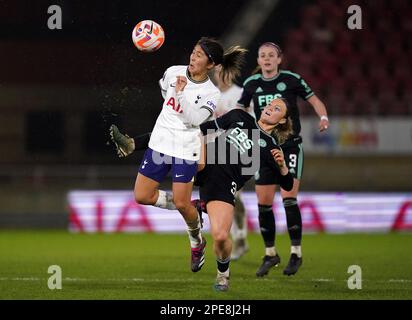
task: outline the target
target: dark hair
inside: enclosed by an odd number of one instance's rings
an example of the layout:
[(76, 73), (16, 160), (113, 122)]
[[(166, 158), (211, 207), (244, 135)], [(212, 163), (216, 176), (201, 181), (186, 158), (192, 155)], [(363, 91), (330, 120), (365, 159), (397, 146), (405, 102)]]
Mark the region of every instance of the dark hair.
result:
[(286, 99), (282, 98), (276, 98), (281, 100), (285, 103), (286, 109), (286, 113), (284, 117), (285, 119), (286, 117), (286, 122), (282, 124), (281, 123), (277, 124), (271, 133), (272, 136), (277, 140), (278, 144), (283, 144), (293, 132), (293, 126), (292, 121), (290, 117), (289, 110), (289, 104)]
[[(281, 57), (283, 56), (283, 52), (280, 46), (277, 44), (273, 42), (264, 42), (259, 46), (258, 51), (264, 46), (270, 46), (276, 49), (277, 52), (279, 57)], [(261, 72), (261, 67), (259, 65), (253, 70), (252, 74), (256, 74)]]
[(209, 61), (214, 63), (216, 65), (221, 64), (223, 60), (223, 56), (224, 52), (223, 48), (219, 41), (215, 39), (206, 37), (202, 37), (198, 42), (197, 44), (199, 44), (202, 49), (208, 57)]
[(239, 46), (233, 46), (224, 51), (223, 47), (220, 42), (215, 39), (206, 37), (203, 37), (197, 42), (208, 57), (209, 61), (217, 65), (222, 64), (222, 71), (220, 75), (221, 78), (224, 83), (228, 84), (234, 79), (240, 75), (241, 68), (244, 63), (244, 60), (247, 49), (242, 48)]

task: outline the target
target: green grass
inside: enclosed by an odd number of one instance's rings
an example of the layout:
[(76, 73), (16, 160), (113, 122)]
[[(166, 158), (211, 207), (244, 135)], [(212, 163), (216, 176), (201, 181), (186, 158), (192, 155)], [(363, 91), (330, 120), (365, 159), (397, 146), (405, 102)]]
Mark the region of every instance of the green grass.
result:
[[(206, 234), (208, 242), (206, 264), (200, 272), (193, 274), (189, 268), (189, 244), (186, 234), (99, 234), (95, 235), (75, 234), (59, 231), (1, 231), (0, 236), (0, 299), (267, 299), (271, 300), (286, 299), (412, 299), (412, 259), (410, 254), (412, 246), (412, 234), (396, 234), (304, 235), (303, 248), (304, 259), (302, 269), (294, 277), (284, 277), (282, 271), (288, 261), (289, 243), (288, 235), (278, 235), (277, 247), (282, 259), (281, 265), (263, 279), (256, 279), (255, 273), (264, 251), (260, 235), (254, 234), (249, 235), (250, 250), (241, 260), (231, 263), (231, 285), (229, 293), (217, 293), (212, 288), (216, 272), (216, 267), (210, 235)], [(47, 270), (50, 265), (58, 265), (62, 268), (63, 290), (49, 290), (47, 284), (48, 275)], [(351, 290), (347, 288), (348, 270), (349, 265), (361, 265), (363, 280), (361, 290)]]

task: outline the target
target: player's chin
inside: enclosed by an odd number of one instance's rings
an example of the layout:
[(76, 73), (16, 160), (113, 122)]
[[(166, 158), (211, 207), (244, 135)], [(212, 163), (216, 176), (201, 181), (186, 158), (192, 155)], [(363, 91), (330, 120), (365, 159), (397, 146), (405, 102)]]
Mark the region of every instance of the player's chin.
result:
[(196, 70), (196, 69), (193, 65), (189, 65), (188, 69), (190, 73), (194, 73)]

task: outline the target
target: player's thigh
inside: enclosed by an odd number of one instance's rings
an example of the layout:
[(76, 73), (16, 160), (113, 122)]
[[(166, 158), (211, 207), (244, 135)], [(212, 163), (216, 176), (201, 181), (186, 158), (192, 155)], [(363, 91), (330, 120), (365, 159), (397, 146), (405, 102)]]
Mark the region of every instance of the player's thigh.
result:
[(207, 203), (207, 210), (209, 218), (210, 226), (210, 232), (213, 238), (219, 240), (225, 240), (229, 236), (234, 214), (234, 206), (230, 203), (218, 200), (214, 200)]
[(193, 186), (193, 182), (189, 182), (185, 183), (181, 182), (173, 182), (172, 185), (173, 197), (173, 201), (178, 208), (184, 206), (190, 205), (191, 197)]
[(156, 181), (148, 177), (147, 177), (140, 173), (138, 173), (138, 174), (135, 181), (134, 192), (135, 197), (137, 201), (141, 201), (146, 200), (150, 201), (155, 195), (156, 191), (157, 190), (159, 186), (159, 182)]
[(259, 185), (255, 184), (255, 189), (257, 196), (258, 200), (258, 204), (263, 205), (272, 205), (274, 200), (276, 190), (276, 186), (275, 184), (267, 185)]

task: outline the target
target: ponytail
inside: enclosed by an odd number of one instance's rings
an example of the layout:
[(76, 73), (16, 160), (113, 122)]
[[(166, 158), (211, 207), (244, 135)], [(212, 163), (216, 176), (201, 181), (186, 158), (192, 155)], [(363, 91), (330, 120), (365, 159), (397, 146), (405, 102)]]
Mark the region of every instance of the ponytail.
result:
[(200, 46), (207, 56), (210, 62), (214, 62), (215, 66), (220, 65), (222, 66), (222, 70), (220, 74), (220, 78), (225, 84), (230, 85), (234, 79), (240, 75), (241, 71), (241, 67), (243, 66), (247, 49), (242, 48), (239, 46), (233, 46), (224, 52), (223, 47), (219, 41), (213, 38), (203, 37), (196, 43)]
[(222, 66), (222, 70), (220, 74), (221, 79), (225, 84), (230, 85), (233, 81), (235, 79), (239, 76), (241, 72), (241, 68), (244, 64), (245, 60), (245, 56), (248, 50), (239, 46), (232, 46), (225, 51), (223, 55), (223, 60), (221, 64)]

